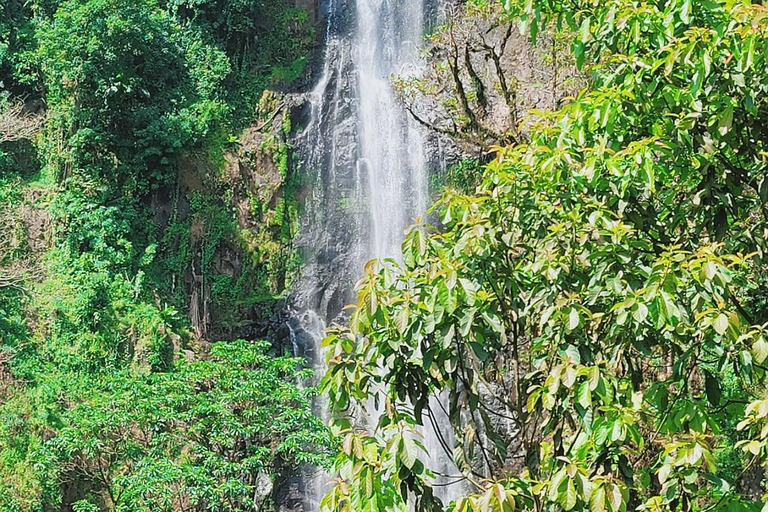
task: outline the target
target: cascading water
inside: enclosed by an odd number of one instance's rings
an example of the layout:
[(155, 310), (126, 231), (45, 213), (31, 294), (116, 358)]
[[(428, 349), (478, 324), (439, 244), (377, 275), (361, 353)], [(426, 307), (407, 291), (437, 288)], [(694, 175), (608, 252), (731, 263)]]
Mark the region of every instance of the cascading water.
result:
[[(422, 65), (419, 53), (427, 22), (435, 13), (437, 0), (327, 0), (324, 5), (327, 22), (326, 44), (322, 74), (311, 96), (310, 122), (298, 145), (304, 149), (303, 166), (312, 178), (299, 243), (303, 251), (306, 267), (303, 279), (296, 292), (296, 304), (301, 313), (295, 316), (291, 330), (300, 354), (315, 362), (318, 372), (324, 371), (317, 325), (334, 321), (353, 297), (352, 288), (367, 260), (373, 258), (399, 258), (404, 229), (427, 210), (428, 154), (426, 135), (399, 105), (391, 85), (391, 76), (418, 75)], [(429, 425), (448, 425), (440, 403), (435, 397), (431, 408), (437, 416), (425, 420), (424, 439), (434, 470), (443, 475), (456, 475), (458, 471), (443, 447), (451, 442), (450, 433)], [(442, 476), (435, 491), (445, 499), (453, 499), (460, 491), (447, 476)], [(315, 509), (323, 488), (311, 489), (307, 507)]]
[(391, 76), (417, 73), (420, 64), (419, 46), (424, 34), (424, 4), (422, 0), (393, 1), (377, 0), (357, 0), (358, 30), (354, 52), (358, 70), (360, 163), (365, 169), (369, 180), (370, 198), (370, 214), (373, 226), (373, 256), (380, 258), (399, 256), (404, 228), (426, 210), (426, 158), (422, 133), (406, 115), (398, 104), (391, 86)]

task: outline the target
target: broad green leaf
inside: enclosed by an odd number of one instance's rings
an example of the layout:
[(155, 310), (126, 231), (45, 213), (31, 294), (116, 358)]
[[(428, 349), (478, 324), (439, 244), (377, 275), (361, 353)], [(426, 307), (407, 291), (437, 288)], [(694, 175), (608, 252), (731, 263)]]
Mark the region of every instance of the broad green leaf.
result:
[(559, 499), (560, 497), (565, 491), (566, 486), (564, 484), (567, 480), (567, 476), (565, 470), (561, 469), (553, 476), (549, 484), (549, 491), (548, 496), (551, 502), (560, 502)]
[(608, 488), (607, 497), (612, 509), (615, 511), (622, 510), (624, 503), (624, 497), (621, 489), (618, 484), (613, 483), (607, 485)]
[(576, 308), (571, 308), (568, 317), (567, 330), (572, 331), (578, 328), (580, 324), (581, 320), (580, 314)]
[(705, 388), (708, 400), (714, 407), (719, 405), (722, 393), (719, 380), (711, 373), (709, 371), (705, 371)]
[(752, 348), (752, 352), (754, 359), (758, 364), (762, 364), (768, 357), (768, 343), (763, 336), (760, 336), (754, 344)]
[(712, 323), (712, 327), (718, 334), (723, 335), (727, 332), (728, 327), (729, 323), (727, 315), (720, 313), (715, 319)]
[(573, 480), (569, 479), (566, 486), (564, 494), (560, 496), (560, 502), (563, 507), (564, 511), (569, 511), (573, 509), (576, 505), (578, 500), (578, 495)]
[(721, 115), (719, 119), (718, 128), (720, 135), (726, 135), (731, 129), (733, 122), (734, 110), (733, 106), (728, 106)]
[(646, 305), (642, 303), (638, 303), (633, 313), (633, 317), (637, 323), (643, 323), (648, 315), (648, 309)]
[(600, 369), (597, 365), (590, 368), (589, 375), (589, 387), (591, 391), (595, 391), (598, 387), (600, 382)]
[(709, 261), (704, 264), (702, 270), (706, 279), (711, 280), (717, 275), (717, 270), (718, 270), (717, 266), (714, 262)]
[(398, 313), (396, 317), (396, 325), (398, 330), (402, 335), (406, 332), (409, 326), (410, 320), (410, 312), (408, 308), (402, 308)]
[(503, 333), (504, 329), (500, 318), (497, 314), (493, 312), (488, 311), (481, 314), (489, 326), (496, 332), (500, 334)]
[(587, 408), (591, 407), (592, 403), (592, 398), (591, 393), (590, 386), (589, 382), (583, 382), (578, 389), (578, 394), (577, 398), (578, 402), (582, 407)]
[(399, 450), (400, 459), (407, 468), (412, 469), (415, 463), (418, 455), (418, 448), (414, 440), (406, 436), (403, 436), (401, 441), (400, 452)]
[(443, 333), (442, 338), (442, 349), (448, 349), (452, 345), (455, 335), (455, 326), (456, 325), (452, 324), (448, 327), (442, 329)]
[(594, 489), (590, 498), (590, 512), (604, 512), (606, 499), (605, 490), (603, 486), (599, 486)]

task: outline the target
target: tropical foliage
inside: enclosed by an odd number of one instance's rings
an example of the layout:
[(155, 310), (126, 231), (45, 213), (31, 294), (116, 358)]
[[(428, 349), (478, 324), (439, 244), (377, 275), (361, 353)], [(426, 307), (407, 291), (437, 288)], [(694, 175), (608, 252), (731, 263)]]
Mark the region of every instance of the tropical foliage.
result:
[[(767, 87), (768, 8), (760, 2), (736, 0), (594, 1), (505, 1), (509, 16), (534, 40), (545, 30), (557, 30), (570, 40), (575, 62), (590, 78), (589, 86), (559, 110), (536, 113), (527, 141), (497, 149), (475, 194), (446, 193), (435, 207), (439, 228), (420, 223), (409, 232), (403, 245), (403, 261), (369, 262), (349, 324), (327, 338), (329, 370), (323, 386), (336, 412), (332, 426), (345, 438), (336, 462), (338, 478), (323, 502), (327, 511), (453, 510), (458, 512), (588, 510), (592, 512), (636, 510), (669, 511), (760, 510), (764, 501), (761, 471), (768, 462), (765, 395), (768, 316), (763, 297), (768, 189)], [(419, 433), (438, 417), (433, 395), (447, 393), (454, 438), (443, 443), (470, 491), (452, 504), (441, 504)], [(376, 405), (379, 419), (372, 427), (361, 421)]]
[(323, 453), (306, 451), (305, 446), (322, 446), (328, 443), (327, 434), (319, 419), (312, 415), (309, 402), (315, 392), (311, 389), (300, 389), (285, 378), (308, 378), (307, 370), (298, 371), (302, 361), (296, 359), (274, 358), (265, 351), (269, 345), (233, 342), (214, 344), (209, 361), (180, 362), (174, 374), (154, 374), (138, 379), (129, 375), (109, 381), (63, 417), (64, 426), (46, 445), (44, 449), (55, 478), (65, 481), (75, 478), (89, 482), (94, 494), (84, 502), (99, 506), (99, 510), (143, 511), (178, 510), (179, 506), (207, 509), (226, 503), (231, 510), (261, 510), (270, 499), (271, 480), (280, 472), (297, 470), (301, 464), (323, 464)]
[[(212, 340), (265, 336), (246, 323), (266, 321), (287, 288), (295, 259), (291, 243), (295, 232), (297, 179), (286, 167), (290, 123), (258, 103), (267, 87), (282, 88), (299, 77), (314, 39), (308, 15), (290, 2), (163, 2), (155, 0), (0, 0), (0, 391), (0, 509), (13, 512), (74, 511), (258, 510), (273, 506), (278, 484), (303, 464), (324, 464), (329, 435), (311, 412), (312, 389), (304, 386), (303, 362), (285, 357), (283, 345), (234, 341), (210, 344)], [(270, 141), (247, 161), (238, 139), (241, 128), (257, 121)], [(226, 172), (241, 160), (271, 178), (270, 186)]]

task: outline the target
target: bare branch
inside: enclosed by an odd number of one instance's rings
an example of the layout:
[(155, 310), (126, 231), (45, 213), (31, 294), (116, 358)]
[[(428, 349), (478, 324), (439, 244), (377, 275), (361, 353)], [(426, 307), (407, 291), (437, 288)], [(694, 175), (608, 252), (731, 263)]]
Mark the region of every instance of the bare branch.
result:
[(24, 283), (32, 280), (41, 279), (42, 271), (38, 263), (23, 250), (24, 238), (19, 232), (23, 229), (20, 217), (5, 204), (0, 210), (0, 289), (13, 289), (24, 291)]
[(9, 103), (6, 107), (0, 111), (0, 143), (32, 139), (42, 126), (44, 119), (44, 115), (35, 115), (25, 112), (24, 105), (21, 101)]

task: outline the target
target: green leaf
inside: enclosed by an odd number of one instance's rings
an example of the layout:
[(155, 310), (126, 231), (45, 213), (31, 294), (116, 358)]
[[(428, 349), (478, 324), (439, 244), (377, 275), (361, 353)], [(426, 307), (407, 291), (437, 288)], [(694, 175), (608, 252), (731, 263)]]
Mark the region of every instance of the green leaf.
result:
[(565, 492), (560, 497), (560, 502), (562, 506), (565, 511), (569, 511), (573, 509), (576, 505), (578, 500), (578, 495), (573, 480), (569, 479), (566, 486)]
[(465, 278), (460, 278), (459, 281), (460, 284), (465, 293), (466, 301), (469, 306), (473, 306), (475, 303), (475, 298), (477, 293), (477, 289), (473, 282)]
[(637, 323), (643, 323), (646, 319), (648, 315), (648, 307), (642, 303), (638, 303), (633, 313), (633, 317)]
[(673, 468), (670, 464), (665, 464), (658, 470), (658, 479), (661, 484), (664, 484), (669, 478)]
[(758, 364), (762, 364), (768, 357), (768, 343), (763, 336), (760, 336), (754, 344), (752, 348), (752, 352), (754, 359)]
[(719, 119), (718, 124), (718, 130), (721, 135), (726, 135), (730, 130), (733, 124), (734, 110), (733, 106), (729, 106), (724, 110)]
[(607, 495), (609, 503), (614, 511), (621, 510), (624, 503), (623, 493), (619, 485), (615, 484), (610, 484), (610, 489)]
[(594, 489), (590, 498), (590, 512), (605, 512), (605, 504), (606, 498), (605, 489), (602, 485)]
[(442, 333), (442, 349), (448, 349), (451, 345), (454, 339), (455, 333), (455, 325), (451, 323), (450, 327), (443, 327), (441, 331)]
[(689, 24), (691, 21), (690, 13), (691, 9), (691, 0), (683, 0), (681, 7), (680, 13), (680, 17), (681, 21), (685, 24)]
[(677, 325), (680, 318), (680, 311), (675, 302), (673, 298), (667, 292), (663, 291), (660, 294), (662, 301), (664, 317), (667, 322), (672, 325)]
[(590, 17), (585, 17), (582, 23), (580, 30), (580, 39), (582, 43), (587, 43), (591, 39), (590, 24)]
[(721, 313), (715, 319), (712, 323), (712, 327), (718, 334), (723, 335), (727, 332), (728, 327), (729, 323), (728, 318), (725, 314)]
[(597, 365), (590, 368), (589, 375), (589, 387), (591, 391), (595, 391), (599, 385), (600, 381), (600, 369)]
[(402, 436), (401, 447), (399, 454), (401, 462), (408, 468), (412, 469), (416, 461), (418, 453), (418, 448), (414, 440), (406, 436)]
[(612, 424), (610, 439), (613, 443), (623, 440), (624, 436), (624, 431), (622, 423), (618, 420), (614, 420)]
[(578, 69), (582, 69), (586, 61), (586, 52), (584, 43), (580, 41), (575, 41), (573, 44), (573, 51), (576, 58), (576, 64)]
[(712, 280), (717, 273), (718, 268), (716, 264), (712, 261), (708, 261), (703, 265), (702, 269), (703, 273), (707, 280)]
[(475, 316), (477, 312), (477, 308), (465, 308), (461, 316), (460, 321), (460, 333), (462, 337), (467, 337), (472, 329)]
[(579, 312), (576, 308), (571, 308), (569, 313), (567, 327), (567, 331), (573, 331), (579, 327), (581, 320)]
[(561, 484), (566, 481), (567, 477), (566, 473), (564, 469), (561, 469), (551, 478), (548, 496), (551, 501), (555, 502), (559, 502), (559, 499), (565, 489), (560, 487), (565, 487)]
[(719, 380), (710, 372), (705, 370), (705, 388), (708, 400), (711, 405), (715, 406), (719, 405), (722, 393)]
[(590, 385), (588, 381), (581, 384), (578, 389), (578, 402), (582, 407), (587, 408), (591, 407), (592, 403), (592, 398), (591, 394)]
[(409, 325), (410, 317), (410, 312), (408, 308), (402, 308), (398, 313), (395, 320), (398, 331), (403, 335), (407, 330)]
[(503, 333), (504, 329), (501, 320), (497, 314), (493, 312), (488, 311), (482, 313), (482, 316), (490, 327), (494, 331), (500, 334)]

